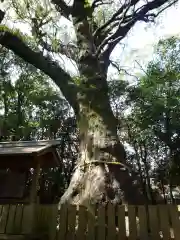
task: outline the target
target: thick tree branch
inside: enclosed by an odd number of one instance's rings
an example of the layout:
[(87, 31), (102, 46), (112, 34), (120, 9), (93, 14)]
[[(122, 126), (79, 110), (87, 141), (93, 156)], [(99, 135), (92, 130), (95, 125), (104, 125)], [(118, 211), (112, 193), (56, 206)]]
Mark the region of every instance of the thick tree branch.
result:
[(42, 53), (33, 51), (17, 36), (6, 29), (5, 27), (1, 26), (0, 31), (0, 44), (8, 49), (12, 50), (14, 53), (30, 64), (31, 64), (42, 71), (50, 77), (60, 88), (65, 97), (74, 110), (76, 112), (78, 108), (77, 106), (76, 97), (76, 87), (74, 84), (72, 79), (69, 74), (64, 71), (55, 61), (53, 61), (47, 57), (44, 57)]
[[(108, 58), (115, 47), (119, 41), (121, 41), (127, 34), (137, 21), (152, 21), (152, 20), (148, 18), (152, 17), (155, 18), (159, 13), (155, 14), (151, 12), (152, 10), (157, 9), (162, 6), (166, 3), (169, 3), (164, 9), (171, 6), (179, 0), (171, 0), (173, 1), (165, 0), (154, 0), (150, 2), (147, 1), (147, 3), (141, 7), (131, 13), (132, 14), (126, 15), (129, 10), (133, 5), (133, 1), (135, 4), (140, 1), (134, 0), (135, 1), (131, 0), (129, 5), (123, 5), (114, 15), (111, 19), (112, 22), (118, 19), (115, 18), (117, 17), (120, 19), (118, 28), (116, 30), (113, 34), (109, 36), (105, 39), (104, 40), (98, 48), (96, 54), (99, 55), (104, 47), (107, 46), (105, 51), (101, 54), (106, 58)], [(121, 16), (118, 15), (122, 13), (123, 15)], [(161, 9), (160, 12), (162, 11)]]
[(162, 132), (162, 131), (155, 129), (153, 129), (154, 132), (157, 137), (169, 147), (172, 148), (172, 141), (170, 137), (169, 138), (168, 134)]
[(57, 12), (60, 12), (62, 16), (68, 19), (69, 19), (69, 17), (72, 13), (72, 7), (67, 5), (63, 0), (52, 0), (51, 2), (55, 5), (57, 10), (59, 11)]
[(4, 12), (0, 10), (0, 24), (4, 18), (5, 14)]
[(118, 11), (114, 13), (110, 19), (97, 29), (94, 33), (94, 37), (95, 37), (102, 31), (112, 23), (116, 22), (114, 21), (118, 21), (122, 18), (119, 17), (121, 13), (122, 14), (123, 12), (123, 16), (124, 15), (123, 11), (127, 12), (130, 7), (137, 4), (140, 1), (138, 0), (131, 0), (130, 2), (128, 1), (120, 7)]
[(98, 0), (94, 0), (92, 4), (92, 6), (93, 10), (99, 6), (111, 4), (113, 4), (113, 0), (108, 0), (110, 1), (106, 0), (108, 1)]
[(136, 20), (135, 18), (130, 21), (130, 22), (126, 24), (124, 24), (123, 28), (120, 21), (117, 31), (110, 36), (105, 39), (104, 40), (98, 48), (96, 54), (97, 56), (100, 55), (103, 48), (107, 45), (107, 47), (105, 51), (102, 54), (105, 58), (109, 58), (110, 55), (113, 50), (117, 44), (119, 42), (126, 36), (129, 31), (133, 26), (136, 22)]
[(87, 6), (87, 4), (86, 0), (80, 0), (82, 1), (76, 0), (74, 0), (73, 6), (69, 6), (62, 0), (51, 0), (51, 1), (56, 7), (59, 13), (60, 12), (65, 18), (69, 19), (70, 15), (72, 15), (72, 17), (82, 17), (87, 16), (85, 17), (92, 15), (93, 9), (91, 6)]

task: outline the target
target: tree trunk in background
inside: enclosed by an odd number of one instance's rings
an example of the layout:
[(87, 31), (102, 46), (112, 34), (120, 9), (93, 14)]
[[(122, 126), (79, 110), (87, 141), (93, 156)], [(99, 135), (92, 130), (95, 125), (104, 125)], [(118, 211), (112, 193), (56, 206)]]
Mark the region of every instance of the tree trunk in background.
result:
[[(140, 179), (140, 182), (142, 189), (143, 194), (147, 201), (148, 199), (148, 197), (146, 183), (144, 175), (143, 177), (143, 172), (141, 166), (140, 160), (137, 148), (136, 149), (136, 145), (134, 141), (133, 143), (137, 162), (138, 171)], [(132, 142), (133, 140), (133, 138), (132, 138), (129, 126), (128, 127), (128, 132), (129, 136), (131, 139)]]
[(171, 200), (172, 205), (173, 204), (175, 204), (175, 200), (173, 194), (173, 186), (171, 177), (170, 175), (169, 184), (169, 188)]
[(154, 198), (152, 189), (150, 181), (149, 171), (146, 158), (147, 157), (143, 158), (144, 168), (145, 168), (146, 180), (147, 184), (146, 182), (147, 186), (147, 189), (149, 197), (149, 201), (150, 200), (153, 205), (154, 203), (155, 205), (156, 201)]
[(164, 182), (163, 178), (159, 181), (161, 181), (161, 187), (164, 200), (164, 204), (167, 204), (167, 201), (165, 191)]
[(22, 89), (18, 89), (18, 96), (17, 107), (16, 111), (17, 117), (17, 121), (18, 125), (17, 123), (16, 135), (17, 139), (15, 140), (20, 140), (23, 136), (23, 128), (22, 130), (24, 120), (23, 116), (23, 112), (24, 110), (22, 108), (24, 100), (24, 96), (22, 91), (20, 90)]
[(8, 104), (8, 99), (5, 92), (4, 91), (3, 98), (4, 108), (4, 112), (3, 127), (2, 131), (3, 139), (3, 140), (7, 140), (8, 138), (9, 133), (8, 128), (7, 120), (8, 116), (9, 109)]

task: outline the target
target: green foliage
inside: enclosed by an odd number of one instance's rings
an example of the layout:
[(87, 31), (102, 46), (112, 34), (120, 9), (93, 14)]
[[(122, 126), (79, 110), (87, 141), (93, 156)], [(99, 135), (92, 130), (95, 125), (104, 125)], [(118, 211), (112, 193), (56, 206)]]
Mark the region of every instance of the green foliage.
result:
[(131, 89), (131, 99), (135, 100), (135, 104), (136, 108), (143, 113), (144, 128), (147, 128), (150, 123), (153, 128), (156, 128), (162, 130), (166, 128), (167, 120), (168, 118), (169, 123), (168, 123), (171, 130), (171, 135), (175, 134), (177, 129), (176, 127), (178, 123), (177, 120), (180, 116), (179, 106), (180, 104), (180, 100), (179, 96), (180, 90), (179, 86), (180, 82), (179, 73), (179, 66), (180, 58), (179, 49), (180, 51), (179, 39), (167, 39), (164, 43), (161, 41), (158, 46), (154, 61), (149, 64), (147, 70), (147, 75), (142, 77), (136, 87)]
[(89, 8), (91, 5), (89, 1), (90, 0), (85, 0), (84, 2), (84, 6), (85, 8)]
[[(59, 151), (61, 158), (63, 167), (54, 169), (43, 170), (41, 174), (41, 190), (40, 195), (41, 201), (43, 201), (51, 203), (55, 201), (57, 202), (64, 191), (68, 184), (77, 158), (78, 142), (72, 143), (72, 136), (74, 140), (77, 137), (76, 126), (73, 122), (70, 111), (69, 106), (65, 100), (61, 98), (59, 93), (51, 84), (50, 80), (40, 72), (36, 70), (31, 66), (26, 64), (20, 59), (16, 57), (11, 53), (2, 48), (0, 52), (0, 122), (0, 141), (19, 140), (30, 140), (34, 139), (38, 140), (58, 138), (62, 143)], [(14, 79), (14, 71), (19, 72)]]
[[(149, 64), (146, 71), (146, 75), (142, 76), (135, 87), (129, 87), (129, 95), (132, 108), (131, 116), (133, 119), (135, 126), (131, 130), (139, 128), (139, 133), (141, 132), (141, 134), (136, 133), (134, 136), (139, 142), (139, 137), (145, 133), (144, 137), (148, 145), (147, 150), (152, 144), (156, 144), (151, 149), (151, 158), (153, 152), (158, 155), (153, 155), (154, 160), (158, 156), (159, 159), (156, 163), (160, 168), (164, 166), (168, 174), (163, 175), (163, 178), (170, 179), (175, 182), (179, 179), (180, 173), (179, 171), (180, 161), (179, 145), (180, 141), (180, 121), (179, 123), (180, 115), (180, 77), (179, 73), (180, 61), (180, 40), (174, 37), (165, 40), (161, 40), (155, 49), (154, 58)], [(176, 180), (172, 180), (172, 176), (176, 176)], [(158, 151), (161, 155), (157, 154)], [(149, 132), (147, 135), (147, 129)]]

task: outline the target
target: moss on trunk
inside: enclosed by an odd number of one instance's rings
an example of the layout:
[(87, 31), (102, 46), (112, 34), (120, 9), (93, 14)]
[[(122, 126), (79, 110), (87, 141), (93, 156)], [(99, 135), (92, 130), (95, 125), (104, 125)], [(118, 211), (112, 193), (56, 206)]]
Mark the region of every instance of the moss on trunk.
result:
[[(117, 120), (114, 116), (110, 106), (106, 79), (100, 78), (88, 79), (84, 82), (82, 81), (82, 89), (79, 95), (79, 115), (77, 116), (80, 133), (80, 151), (77, 165), (69, 186), (67, 190), (61, 199), (60, 204), (65, 203), (82, 204), (86, 206), (90, 206), (90, 204), (110, 201), (113, 203), (119, 204), (126, 202), (133, 204), (142, 204), (145, 202), (145, 198), (141, 192), (139, 186), (133, 183), (135, 179), (130, 173), (126, 164), (125, 153), (124, 147), (120, 142), (117, 135)], [(99, 80), (101, 83), (101, 87), (99, 91), (99, 87)], [(88, 85), (93, 84), (92, 88)]]

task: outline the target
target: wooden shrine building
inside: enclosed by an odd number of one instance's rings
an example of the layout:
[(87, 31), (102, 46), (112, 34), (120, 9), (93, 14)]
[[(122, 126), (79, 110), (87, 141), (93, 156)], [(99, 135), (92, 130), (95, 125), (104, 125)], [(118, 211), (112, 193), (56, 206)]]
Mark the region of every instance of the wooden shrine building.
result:
[[(56, 140), (51, 141), (44, 141), (8, 142), (0, 142), (0, 203), (37, 203), (38, 201), (37, 195), (38, 189), (38, 182), (41, 168), (52, 168), (60, 166), (60, 159), (59, 154), (57, 148), (60, 144), (60, 141)], [(27, 172), (32, 172), (31, 182), (30, 184), (28, 196), (24, 194), (26, 188), (27, 182)]]

